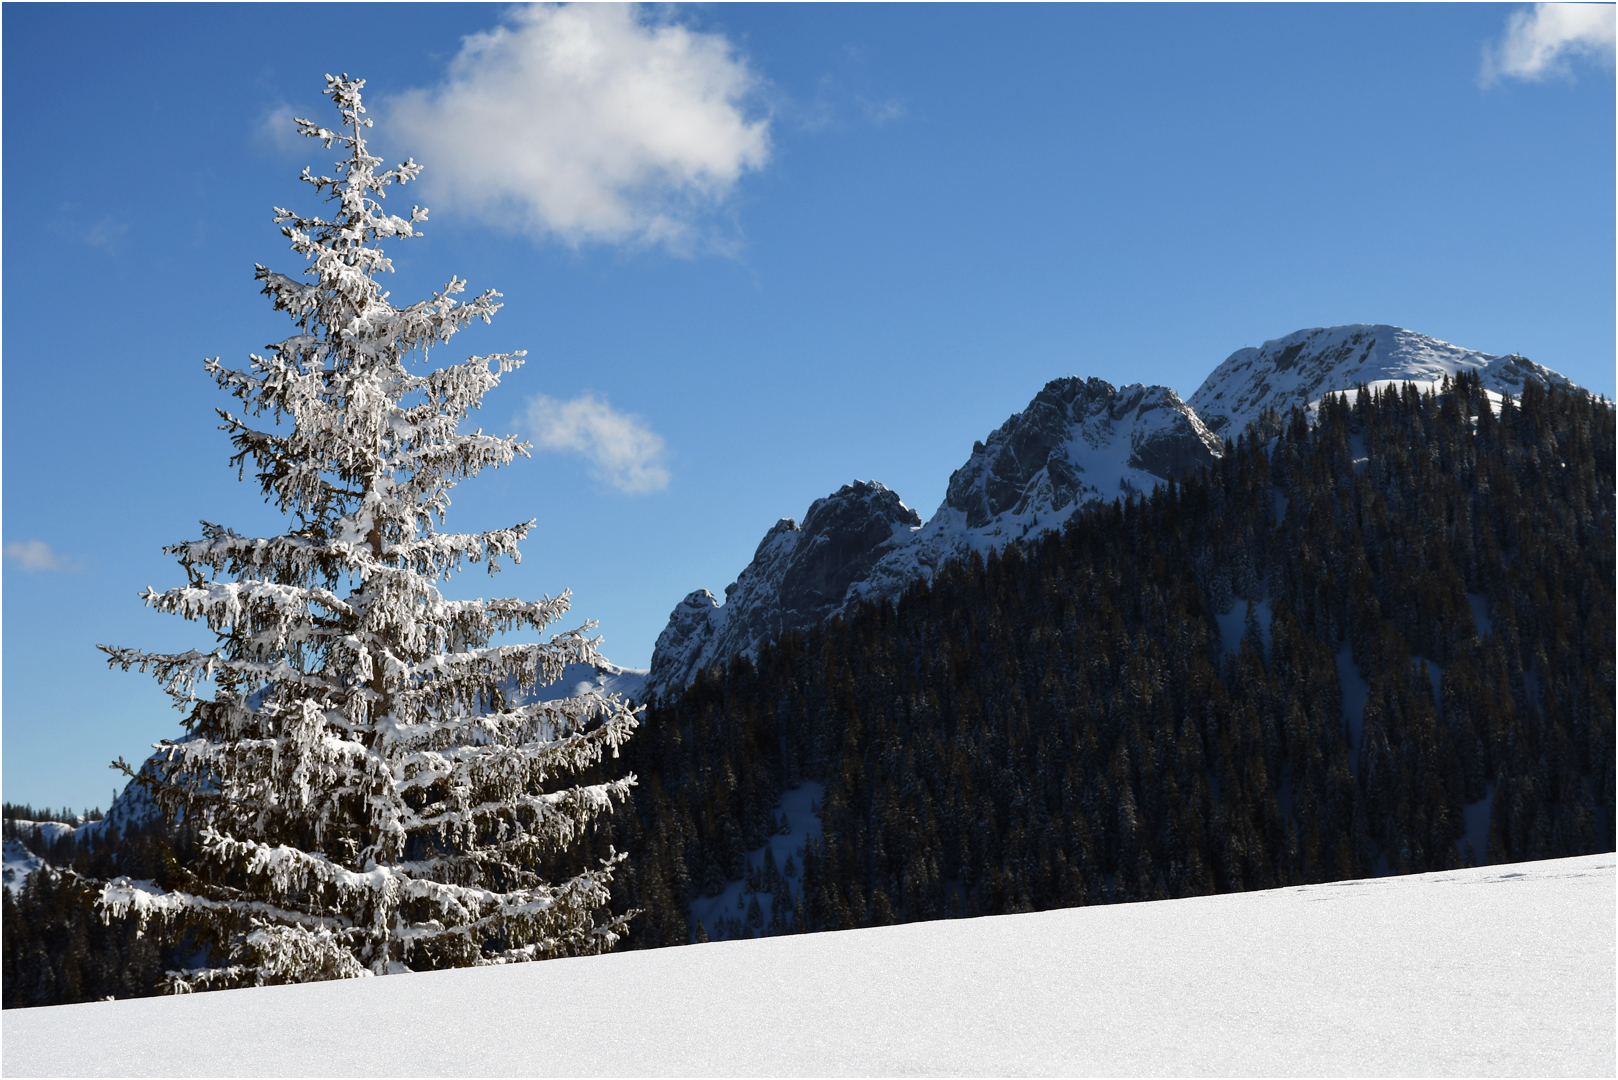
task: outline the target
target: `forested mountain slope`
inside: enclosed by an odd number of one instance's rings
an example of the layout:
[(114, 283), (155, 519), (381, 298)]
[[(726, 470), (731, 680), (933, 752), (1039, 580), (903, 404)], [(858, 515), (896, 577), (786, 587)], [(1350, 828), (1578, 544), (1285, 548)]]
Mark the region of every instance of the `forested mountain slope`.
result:
[[(794, 634), (655, 706), (625, 753), (642, 782), (613, 839), (633, 853), (618, 904), (645, 909), (629, 947), (680, 943), (717, 928), (693, 926), (691, 901), (741, 877), (796, 929), (822, 929), (1240, 890), (1614, 850), (1614, 426), (1611, 406), (1584, 393), (1526, 384), (1520, 401), (1495, 410), (1474, 374), (1440, 393), (1390, 389), (1327, 400), (1314, 427), (1296, 410), (1271, 443), (1240, 438), (1231, 454), (1187, 481), (1078, 515), (1061, 532), (952, 565), (888, 603)], [(766, 874), (746, 856), (774, 830), (781, 793), (807, 779), (824, 782), (822, 839), (806, 844), (801, 875)], [(767, 930), (753, 916), (721, 932)]]

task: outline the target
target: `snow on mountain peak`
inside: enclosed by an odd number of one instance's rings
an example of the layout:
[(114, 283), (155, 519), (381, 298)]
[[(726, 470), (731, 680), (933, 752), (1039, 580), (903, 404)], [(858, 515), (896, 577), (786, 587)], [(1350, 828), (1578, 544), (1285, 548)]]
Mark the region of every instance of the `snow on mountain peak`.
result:
[(1239, 349), (1218, 366), (1191, 397), (1190, 403), (1207, 427), (1220, 437), (1233, 439), (1270, 406), (1282, 413), (1294, 405), (1304, 407), (1331, 392), (1352, 390), (1358, 383), (1413, 382), (1428, 386), (1463, 372), (1477, 372), (1485, 389), (1519, 396), (1526, 381), (1569, 388), (1574, 385), (1563, 376), (1517, 354), (1498, 356), (1475, 351), (1395, 326), (1380, 324), (1356, 324), (1301, 330), (1254, 348)]
[(1171, 388), (1138, 384), (1115, 388), (1100, 378), (1067, 378), (1050, 381), (1023, 411), (1012, 416), (984, 442), (976, 443), (968, 462), (952, 474), (943, 505), (907, 544), (897, 545), (850, 594), (849, 601), (895, 597), (915, 579), (928, 580), (945, 562), (1058, 528), (1081, 508), (1131, 494), (1148, 494), (1160, 481), (1187, 473), (1220, 457), (1222, 445)]
[(1059, 527), (1081, 506), (1151, 489), (1163, 479), (1188, 472), (1220, 456), (1222, 445), (1172, 389), (1137, 384), (1117, 389), (1100, 379), (1062, 378), (1047, 384), (1023, 411), (1012, 416), (985, 441), (976, 443), (968, 461), (952, 475), (945, 501), (926, 524), (890, 490), (878, 483), (857, 482), (812, 505), (801, 527), (787, 518), (772, 528), (721, 604), (707, 589), (694, 592), (677, 606), (655, 647), (648, 684), (662, 693), (687, 685), (699, 671), (738, 653), (753, 653), (760, 644), (845, 611), (862, 599), (894, 598), (916, 579), (928, 579), (945, 561)]

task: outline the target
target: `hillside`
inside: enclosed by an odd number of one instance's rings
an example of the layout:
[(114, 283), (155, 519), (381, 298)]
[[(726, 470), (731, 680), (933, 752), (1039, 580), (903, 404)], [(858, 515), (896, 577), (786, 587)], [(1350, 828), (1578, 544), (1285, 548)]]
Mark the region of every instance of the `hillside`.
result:
[(1027, 1075), (1243, 1074), (1258, 1075), (1611, 1075), (1615, 1069), (1614, 856), (1606, 855), (1233, 895), (921, 924), (407, 976), (9, 1011), (0, 1017), (5, 1075)]
[(1329, 392), (1350, 391), (1362, 383), (1373, 388), (1410, 382), (1424, 389), (1435, 388), (1444, 376), (1476, 375), (1485, 390), (1520, 397), (1528, 383), (1572, 390), (1573, 384), (1562, 375), (1519, 355), (1498, 356), (1473, 350), (1395, 326), (1360, 324), (1300, 330), (1257, 347), (1238, 350), (1220, 364), (1189, 399), (1198, 416), (1221, 438), (1234, 438), (1269, 409), (1284, 414), (1289, 408), (1315, 402)]

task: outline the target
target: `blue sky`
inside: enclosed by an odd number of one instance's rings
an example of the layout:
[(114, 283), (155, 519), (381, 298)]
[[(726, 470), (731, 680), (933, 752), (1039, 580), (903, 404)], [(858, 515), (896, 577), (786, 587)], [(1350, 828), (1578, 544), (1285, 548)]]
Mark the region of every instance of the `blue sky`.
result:
[(1614, 94), (1610, 8), (1569, 13), (1508, 6), (736, 6), (579, 11), (494, 6), (86, 6), (4, 6), (3, 786), (7, 800), (105, 806), (117, 778), (104, 765), (176, 731), (178, 718), (150, 679), (106, 671), (95, 643), (176, 649), (211, 644), (196, 626), (145, 610), (136, 593), (183, 580), (161, 545), (197, 537), (199, 518), (270, 536), (284, 525), (228, 467), (204, 357), (236, 362), (289, 332), (253, 286), (252, 264), (298, 268), (269, 215), (273, 204), (311, 209), (297, 170), (329, 168), (333, 153), (291, 134), (290, 116), (334, 116), (320, 92), (328, 70), (366, 77), (377, 150), (427, 166), (407, 197), (432, 208), (425, 237), (394, 246), (393, 299), (408, 303), (455, 275), (506, 294), (501, 316), (454, 339), (445, 358), (526, 347), (529, 363), (486, 399), (480, 423), (537, 440), (534, 457), (460, 487), (448, 525), (471, 530), (538, 518), (520, 569), (454, 582), (456, 594), (536, 596), (572, 588), (578, 618), (598, 619), (609, 658), (643, 667), (671, 608), (692, 588), (723, 590), (771, 524), (854, 479), (881, 479), (927, 517), (970, 449), (1053, 377), (1168, 384), (1186, 397), (1230, 351), (1310, 326), (1387, 321), (1487, 352), (1520, 352), (1605, 395), (1614, 395)]

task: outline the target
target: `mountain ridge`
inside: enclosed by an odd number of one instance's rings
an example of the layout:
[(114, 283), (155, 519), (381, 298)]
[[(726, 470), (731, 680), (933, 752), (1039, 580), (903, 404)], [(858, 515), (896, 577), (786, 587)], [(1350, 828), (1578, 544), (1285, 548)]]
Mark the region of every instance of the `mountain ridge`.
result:
[(1127, 493), (1145, 493), (1158, 483), (1217, 459), (1223, 447), (1172, 389), (1135, 383), (1118, 389), (1101, 379), (1068, 377), (1050, 381), (1029, 404), (975, 446), (967, 462), (952, 474), (944, 502), (926, 523), (880, 481), (857, 481), (812, 504), (802, 526), (784, 518), (768, 532), (722, 602), (705, 588), (688, 594), (673, 612), (654, 649), (647, 688), (664, 694), (689, 684), (699, 670), (737, 654), (751, 655), (761, 643), (843, 613), (863, 600), (894, 599), (915, 579), (928, 580), (943, 563), (1061, 526), (1077, 509)]
[[(769, 531), (722, 601), (705, 588), (691, 592), (677, 605), (655, 646), (645, 690), (664, 695), (686, 687), (702, 669), (737, 654), (753, 655), (763, 642), (845, 612), (863, 600), (894, 599), (915, 580), (929, 580), (943, 563), (1058, 528), (1080, 508), (1126, 495), (1149, 493), (1154, 486), (1220, 458), (1224, 442), (1249, 430), (1270, 411), (1281, 414), (1361, 384), (1412, 383), (1435, 390), (1444, 378), (1475, 371), (1485, 390), (1517, 396), (1528, 382), (1576, 388), (1569, 379), (1516, 353), (1500, 356), (1468, 349), (1386, 323), (1303, 329), (1235, 352), (1214, 368), (1188, 400), (1167, 387), (1133, 384), (1116, 388), (1100, 378), (1063, 377), (1047, 383), (1024, 408), (975, 445), (966, 463), (952, 473), (943, 503), (925, 523), (896, 494), (877, 481), (857, 481), (812, 504), (803, 525), (785, 517)], [(802, 603), (800, 581), (808, 576), (798, 544), (807, 537), (804, 552), (814, 551), (822, 586), (813, 603)]]

